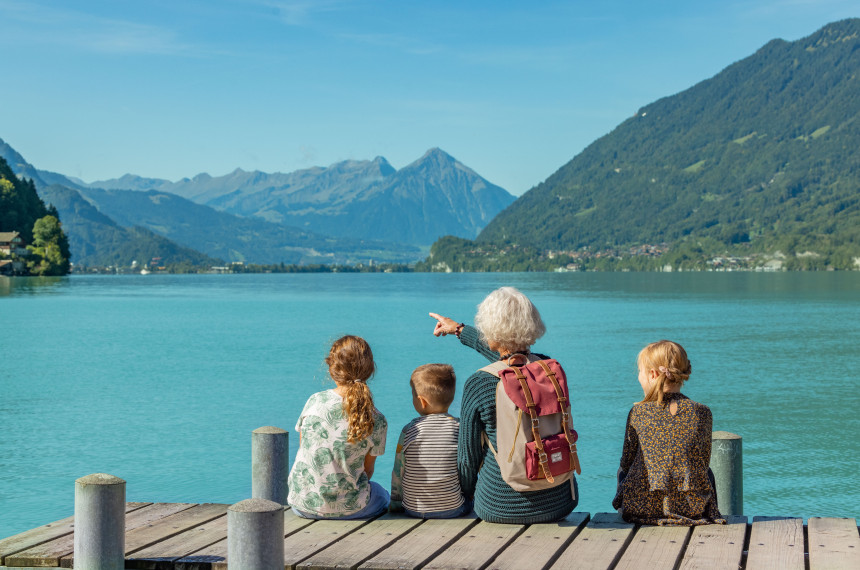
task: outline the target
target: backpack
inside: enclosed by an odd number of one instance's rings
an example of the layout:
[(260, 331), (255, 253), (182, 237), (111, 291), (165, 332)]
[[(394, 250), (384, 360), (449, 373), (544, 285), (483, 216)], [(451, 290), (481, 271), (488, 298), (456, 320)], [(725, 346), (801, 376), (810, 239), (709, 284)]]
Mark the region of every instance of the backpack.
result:
[[(484, 433), (483, 438), (496, 459), (504, 481), (516, 491), (533, 491), (554, 487), (572, 479), (574, 471), (581, 474), (576, 445), (578, 435), (573, 429), (566, 377), (561, 365), (554, 359), (541, 360), (534, 356), (513, 355), (507, 362), (499, 361), (481, 369), (499, 378), (496, 390), (497, 451)], [(512, 364), (516, 358), (527, 360), (518, 365)]]

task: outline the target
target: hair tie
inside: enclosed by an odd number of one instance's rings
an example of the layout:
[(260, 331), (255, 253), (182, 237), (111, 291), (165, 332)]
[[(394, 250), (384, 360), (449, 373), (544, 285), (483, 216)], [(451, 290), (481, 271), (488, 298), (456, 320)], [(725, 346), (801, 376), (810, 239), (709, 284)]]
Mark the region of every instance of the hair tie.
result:
[(673, 377), (672, 378), (672, 374), (665, 366), (661, 366), (660, 365), (659, 370), (664, 375), (666, 379), (671, 381)]

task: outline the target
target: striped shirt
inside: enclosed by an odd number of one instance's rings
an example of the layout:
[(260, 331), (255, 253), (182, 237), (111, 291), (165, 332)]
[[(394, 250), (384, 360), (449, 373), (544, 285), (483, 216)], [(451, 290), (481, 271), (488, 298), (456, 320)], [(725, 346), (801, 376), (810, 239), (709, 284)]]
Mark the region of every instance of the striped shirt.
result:
[(402, 489), (402, 506), (408, 510), (421, 513), (449, 511), (461, 507), (464, 501), (459, 482), (457, 466), (457, 452), (459, 432), (459, 420), (446, 413), (440, 413), (417, 417), (406, 425), (401, 432), (392, 480), (392, 499), (396, 500)]

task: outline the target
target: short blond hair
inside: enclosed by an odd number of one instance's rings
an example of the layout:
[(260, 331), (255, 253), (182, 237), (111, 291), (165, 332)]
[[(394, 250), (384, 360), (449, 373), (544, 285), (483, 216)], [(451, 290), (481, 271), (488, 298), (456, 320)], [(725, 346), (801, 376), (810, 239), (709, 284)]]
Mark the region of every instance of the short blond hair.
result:
[(499, 348), (511, 352), (527, 351), (545, 333), (546, 329), (538, 310), (525, 294), (512, 287), (501, 287), (488, 295), (479, 305), (475, 319), (475, 325), (485, 342), (497, 344)]
[(641, 350), (637, 359), (637, 363), (640, 369), (657, 371), (658, 375), (650, 389), (645, 395), (643, 402), (655, 401), (659, 403), (663, 403), (663, 394), (666, 387), (673, 385), (681, 386), (690, 376), (692, 367), (685, 350), (680, 344), (667, 340), (661, 340), (649, 344)]
[(411, 376), (410, 381), (417, 394), (427, 400), (431, 405), (449, 407), (454, 400), (456, 388), (456, 376), (453, 368), (450, 364), (432, 363), (416, 367)]

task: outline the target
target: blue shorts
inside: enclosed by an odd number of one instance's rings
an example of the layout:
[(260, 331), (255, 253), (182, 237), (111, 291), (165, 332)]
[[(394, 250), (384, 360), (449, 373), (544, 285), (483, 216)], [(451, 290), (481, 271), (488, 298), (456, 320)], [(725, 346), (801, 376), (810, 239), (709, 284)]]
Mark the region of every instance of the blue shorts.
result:
[(347, 520), (369, 518), (377, 516), (387, 511), (390, 498), (389, 492), (376, 482), (370, 481), (370, 498), (367, 506), (355, 513), (347, 515), (321, 514), (305, 512), (293, 507), (290, 509), (298, 516), (304, 518), (318, 520)]

